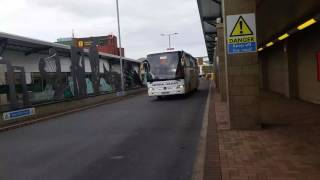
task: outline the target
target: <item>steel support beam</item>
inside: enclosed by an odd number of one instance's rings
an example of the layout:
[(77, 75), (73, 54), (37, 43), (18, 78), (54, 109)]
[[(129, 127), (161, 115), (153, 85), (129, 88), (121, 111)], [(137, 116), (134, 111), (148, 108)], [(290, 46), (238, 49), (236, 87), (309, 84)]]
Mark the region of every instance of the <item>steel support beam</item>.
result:
[(202, 21), (205, 22), (210, 25), (215, 26), (216, 26), (216, 19), (219, 17), (211, 16), (209, 17), (204, 17), (203, 16)]
[(205, 35), (214, 39), (217, 35), (217, 33), (215, 32), (205, 32)]
[(25, 56), (29, 56), (29, 55), (43, 51), (46, 51), (50, 49), (52, 47), (47, 46), (49, 47), (35, 48), (34, 48), (26, 52), (25, 51)]
[(4, 38), (5, 39), (0, 39), (0, 55), (1, 57), (4, 52), (7, 46), (7, 43), (8, 39)]
[(215, 3), (221, 5), (221, 1), (217, 0), (211, 0)]
[(216, 41), (214, 40), (206, 40), (206, 43), (212, 44), (216, 44)]

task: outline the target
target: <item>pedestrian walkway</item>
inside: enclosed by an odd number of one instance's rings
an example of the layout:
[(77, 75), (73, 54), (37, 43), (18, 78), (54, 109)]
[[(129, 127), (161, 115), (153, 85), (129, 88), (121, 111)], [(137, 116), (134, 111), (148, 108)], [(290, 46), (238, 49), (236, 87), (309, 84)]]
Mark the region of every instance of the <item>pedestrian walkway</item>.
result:
[[(226, 103), (221, 102), (217, 93), (214, 99), (215, 108), (211, 108), (211, 110), (216, 109), (216, 121), (218, 132), (218, 137), (222, 180), (320, 180), (320, 106), (296, 100), (289, 100), (279, 95), (267, 92), (263, 92), (261, 96), (262, 129), (246, 131), (228, 130), (229, 125), (227, 121), (227, 107)], [(209, 153), (214, 149), (208, 149)]]

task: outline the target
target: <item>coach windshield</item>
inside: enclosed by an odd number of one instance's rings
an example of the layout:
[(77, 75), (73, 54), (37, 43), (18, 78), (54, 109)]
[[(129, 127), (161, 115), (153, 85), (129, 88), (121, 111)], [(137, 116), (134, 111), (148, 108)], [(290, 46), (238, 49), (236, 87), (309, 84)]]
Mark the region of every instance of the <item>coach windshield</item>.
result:
[(148, 63), (149, 61), (150, 67), (150, 75), (152, 76), (151, 81), (164, 80), (184, 79), (183, 75), (184, 73), (183, 67), (181, 64), (181, 56), (179, 52), (172, 52), (170, 53), (165, 53), (149, 55), (147, 58)]

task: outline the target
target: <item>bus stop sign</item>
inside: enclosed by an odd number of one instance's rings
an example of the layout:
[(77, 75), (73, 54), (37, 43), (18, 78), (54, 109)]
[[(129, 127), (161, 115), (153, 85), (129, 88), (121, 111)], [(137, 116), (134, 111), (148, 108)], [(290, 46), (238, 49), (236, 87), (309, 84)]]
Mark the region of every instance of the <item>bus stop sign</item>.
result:
[(227, 34), (228, 54), (247, 53), (254, 52), (258, 51), (257, 50), (256, 29), (255, 14), (251, 13), (252, 14), (245, 14), (233, 15), (227, 16)]

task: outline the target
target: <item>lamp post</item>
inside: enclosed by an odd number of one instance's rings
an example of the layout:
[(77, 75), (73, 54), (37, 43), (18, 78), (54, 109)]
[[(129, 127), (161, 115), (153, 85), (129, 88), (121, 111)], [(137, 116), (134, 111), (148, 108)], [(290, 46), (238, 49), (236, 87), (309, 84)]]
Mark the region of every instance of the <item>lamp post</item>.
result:
[(117, 11), (117, 15), (118, 31), (119, 46), (120, 52), (119, 51), (120, 61), (120, 67), (121, 83), (121, 96), (124, 95), (125, 87), (124, 88), (124, 83), (123, 66), (123, 56), (122, 52), (121, 35), (120, 23), (119, 8), (119, 4), (118, 0), (116, 0)]
[(175, 48), (171, 48), (171, 36), (178, 35), (178, 33), (171, 33), (169, 34), (161, 34), (161, 36), (168, 36), (169, 44), (169, 48), (166, 50), (172, 50)]

